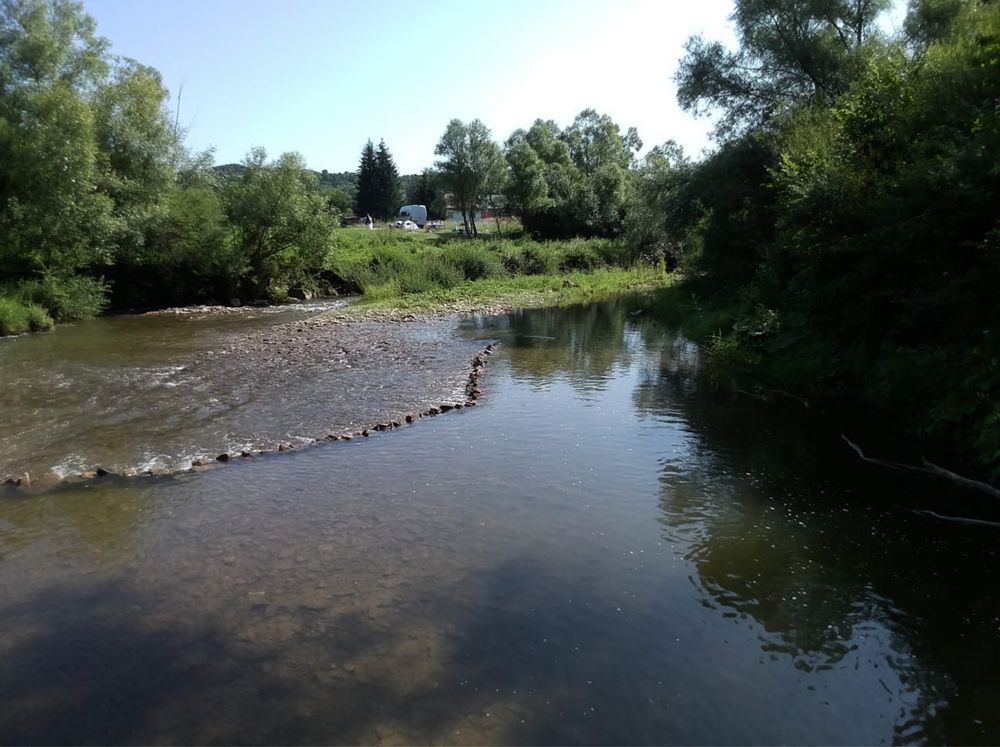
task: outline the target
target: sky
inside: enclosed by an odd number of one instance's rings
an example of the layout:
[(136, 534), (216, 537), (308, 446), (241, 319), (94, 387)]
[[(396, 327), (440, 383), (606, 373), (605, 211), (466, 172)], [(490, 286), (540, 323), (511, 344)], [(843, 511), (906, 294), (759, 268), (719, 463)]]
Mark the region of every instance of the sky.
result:
[(673, 77), (687, 37), (698, 34), (731, 43), (731, 0), (573, 0), (507, 0), (491, 4), (461, 2), (358, 2), (335, 0), (84, 0), (85, 10), (97, 20), (98, 33), (110, 40), (113, 52), (159, 69), (176, 108), (180, 91), (179, 118), (192, 151), (214, 148), (216, 164), (238, 162), (255, 146), (263, 146), (273, 158), (285, 151), (299, 151), (311, 169), (354, 172), (365, 141), (384, 139), (401, 173), (415, 173), (434, 164), (434, 148), (451, 118), (483, 120), (500, 143), (519, 127), (528, 127), (537, 118), (552, 119), (563, 127), (588, 106), (611, 116), (623, 130), (634, 125), (647, 148), (673, 138), (693, 157), (710, 145), (711, 122), (679, 110)]

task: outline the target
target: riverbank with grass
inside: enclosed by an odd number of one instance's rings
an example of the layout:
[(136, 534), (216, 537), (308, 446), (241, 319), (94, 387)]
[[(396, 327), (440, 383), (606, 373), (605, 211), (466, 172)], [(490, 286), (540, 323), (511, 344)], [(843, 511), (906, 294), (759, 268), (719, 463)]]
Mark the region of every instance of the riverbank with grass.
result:
[(460, 313), (500, 314), (519, 309), (568, 306), (606, 300), (622, 294), (668, 287), (674, 281), (672, 276), (655, 267), (639, 267), (631, 269), (618, 268), (554, 275), (539, 275), (469, 281), (453, 287), (371, 298), (364, 296), (355, 303), (325, 314), (325, 318), (350, 320), (373, 319), (401, 319), (413, 316), (441, 316)]
[(25, 300), (17, 294), (0, 294), (0, 336), (17, 335), (33, 331), (45, 331), (53, 328), (53, 321), (50, 315), (39, 305)]
[(668, 286), (672, 279), (660, 265), (645, 263), (621, 241), (598, 239), (579, 239), (543, 242), (501, 235), (472, 241), (452, 234), (412, 233), (391, 230), (373, 231), (363, 229), (338, 231), (327, 267), (342, 288), (362, 295), (359, 301), (330, 315), (342, 318), (371, 318), (416, 313), (436, 315), (469, 312), (500, 313), (518, 308), (568, 305), (603, 300), (622, 293)]

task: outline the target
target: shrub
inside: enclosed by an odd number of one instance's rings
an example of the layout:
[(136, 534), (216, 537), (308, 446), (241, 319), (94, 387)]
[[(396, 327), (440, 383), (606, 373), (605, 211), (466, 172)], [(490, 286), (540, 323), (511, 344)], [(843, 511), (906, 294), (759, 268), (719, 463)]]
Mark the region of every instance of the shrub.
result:
[(561, 271), (589, 271), (605, 264), (594, 247), (590, 242), (575, 240), (563, 249), (560, 267)]
[(502, 277), (506, 274), (504, 266), (494, 252), (478, 244), (467, 243), (447, 247), (442, 253), (441, 258), (450, 265), (460, 270), (466, 280), (473, 280)]
[(557, 271), (559, 264), (559, 258), (549, 245), (540, 244), (526, 244), (519, 246), (515, 246), (503, 253), (501, 259), (504, 268), (511, 274), (534, 275), (550, 274)]
[(21, 287), (21, 294), (25, 299), (46, 309), (58, 321), (93, 318), (104, 311), (108, 303), (107, 299), (108, 289), (106, 283), (101, 279), (79, 276), (64, 276), (46, 275), (41, 280), (25, 282)]
[(49, 329), (54, 325), (52, 319), (46, 311), (38, 305), (15, 297), (7, 296), (0, 296), (0, 335), (13, 335), (31, 331), (41, 331)]

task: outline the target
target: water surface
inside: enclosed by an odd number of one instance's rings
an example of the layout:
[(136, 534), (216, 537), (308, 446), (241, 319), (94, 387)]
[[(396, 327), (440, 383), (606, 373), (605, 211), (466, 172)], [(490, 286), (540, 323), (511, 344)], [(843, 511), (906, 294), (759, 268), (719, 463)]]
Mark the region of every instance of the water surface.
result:
[(0, 503), (0, 735), (9, 743), (680, 743), (994, 743), (1000, 740), (1000, 686), (993, 670), (1000, 656), (995, 530), (935, 522), (910, 509), (991, 511), (941, 485), (929, 485), (859, 463), (825, 422), (807, 412), (765, 405), (706, 384), (696, 348), (675, 334), (627, 313), (625, 304), (467, 320), (458, 334), (474, 349), (486, 338), (502, 342), (488, 364), (484, 404), (369, 438), (240, 462), (215, 471), (146, 480), (114, 480)]

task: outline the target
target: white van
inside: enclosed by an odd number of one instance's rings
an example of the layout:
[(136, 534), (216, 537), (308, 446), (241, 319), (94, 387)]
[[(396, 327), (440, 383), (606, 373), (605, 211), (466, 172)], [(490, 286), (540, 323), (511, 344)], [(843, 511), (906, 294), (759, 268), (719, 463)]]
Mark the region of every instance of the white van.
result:
[(407, 205), (400, 208), (398, 218), (397, 225), (401, 225), (403, 221), (409, 220), (414, 222), (418, 227), (423, 228), (427, 221), (427, 208), (423, 205)]

